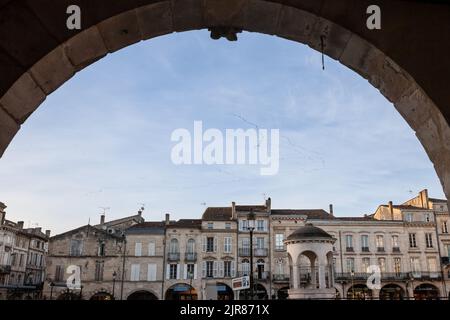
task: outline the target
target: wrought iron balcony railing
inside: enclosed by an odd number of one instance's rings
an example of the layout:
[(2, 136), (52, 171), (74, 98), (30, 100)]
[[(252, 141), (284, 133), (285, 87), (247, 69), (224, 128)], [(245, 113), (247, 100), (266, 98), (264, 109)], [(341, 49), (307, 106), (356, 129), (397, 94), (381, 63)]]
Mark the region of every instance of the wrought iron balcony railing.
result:
[(279, 282), (288, 283), (290, 279), (290, 276), (287, 274), (273, 274), (273, 276), (272, 278), (274, 282)]
[(168, 261), (179, 261), (180, 259), (180, 253), (178, 252), (169, 252), (168, 255)]
[(266, 248), (258, 248), (254, 249), (254, 256), (257, 257), (264, 257), (268, 256), (268, 249)]
[(197, 253), (193, 252), (186, 252), (185, 255), (185, 261), (189, 262), (193, 262), (197, 261)]
[(0, 273), (10, 273), (11, 271), (11, 266), (9, 265), (0, 265)]
[(250, 255), (250, 248), (244, 247), (246, 248), (240, 248), (238, 249), (238, 253), (240, 257), (249, 257)]

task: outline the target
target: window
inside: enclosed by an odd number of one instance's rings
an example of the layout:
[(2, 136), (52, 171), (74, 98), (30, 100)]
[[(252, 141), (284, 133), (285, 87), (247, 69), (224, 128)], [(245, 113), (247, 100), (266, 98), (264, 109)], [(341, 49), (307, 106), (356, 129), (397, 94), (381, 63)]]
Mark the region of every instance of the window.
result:
[(409, 222), (413, 222), (413, 217), (412, 213), (408, 213), (407, 215), (406, 213), (406, 221)]
[(426, 233), (425, 235), (426, 243), (426, 247), (429, 248), (433, 248), (433, 242), (432, 233)]
[(346, 261), (346, 268), (347, 272), (354, 272), (355, 268), (354, 269), (355, 265), (355, 261), (354, 258), (347, 258)]
[(363, 258), (362, 261), (362, 271), (363, 273), (367, 273), (369, 272), (370, 262), (370, 258)]
[(391, 239), (392, 239), (392, 243), (393, 251), (399, 251), (399, 239), (397, 235), (393, 235)]
[(22, 254), (20, 254), (19, 259), (19, 266), (22, 267), (24, 263), (24, 255)]
[(231, 230), (231, 223), (227, 222), (226, 224), (225, 222), (225, 229), (229, 230), (230, 228)]
[(215, 252), (215, 238), (213, 237), (207, 237), (206, 246), (206, 252)]
[(257, 231), (265, 231), (265, 221), (263, 220), (257, 220)]
[(346, 247), (347, 251), (351, 251), (352, 253), (353, 249), (353, 236), (351, 235), (346, 235)]
[(369, 236), (367, 235), (362, 235), (361, 238), (361, 243), (362, 251), (365, 252), (369, 252)]
[(214, 273), (214, 262), (212, 261), (206, 261), (206, 277), (211, 278), (213, 277)]
[(382, 235), (377, 235), (376, 237), (376, 241), (377, 251), (380, 252), (380, 251), (384, 251), (384, 236)]
[(416, 234), (414, 233), (410, 233), (409, 236), (409, 240), (410, 248), (417, 248), (416, 238)]
[(424, 218), (425, 222), (430, 222), (431, 220), (430, 214), (428, 213), (426, 213)]
[(231, 269), (232, 265), (232, 261), (224, 261), (224, 277), (231, 277), (232, 275)]
[(240, 220), (240, 225), (241, 231), (248, 231), (249, 223), (248, 225), (248, 220)]
[(385, 273), (386, 271), (386, 259), (384, 258), (378, 258), (378, 263), (380, 270), (380, 272)]
[(187, 264), (186, 267), (186, 278), (189, 279), (194, 279), (195, 265), (193, 264)]
[(177, 279), (177, 270), (178, 272), (177, 264), (170, 264), (169, 269), (169, 279)]
[(275, 249), (278, 250), (284, 250), (284, 234), (276, 234), (275, 239)]
[(103, 261), (96, 261), (95, 270), (95, 281), (103, 281), (104, 263)]
[(64, 279), (64, 267), (61, 265), (57, 265), (55, 269), (55, 282), (62, 282)]
[[(16, 253), (14, 253), (12, 254), (11, 265), (14, 266), (16, 265)], [(33, 256), (33, 253), (31, 253), (31, 256)]]
[(420, 258), (416, 257), (411, 257), (410, 261), (411, 263), (411, 271), (414, 272), (420, 272), (421, 267), (420, 264)]
[(157, 265), (155, 264), (148, 264), (147, 277), (147, 281), (156, 281), (156, 277)]
[(81, 256), (82, 252), (82, 240), (73, 239), (71, 240), (70, 251), (70, 256)]
[(257, 237), (256, 240), (257, 249), (263, 249), (265, 248), (264, 241), (264, 237)]
[(176, 239), (171, 239), (169, 250), (169, 253), (179, 253), (179, 251), (178, 240)]
[(430, 258), (427, 258), (428, 271), (431, 272), (436, 272), (437, 270), (437, 262), (436, 258), (432, 257), (428, 257)]
[(105, 256), (105, 243), (104, 241), (100, 241), (99, 244), (98, 251), (98, 255), (101, 256)]
[(225, 237), (224, 240), (224, 253), (231, 253), (232, 251), (232, 238), (230, 237)]
[(401, 272), (401, 258), (394, 258), (394, 271), (396, 274), (400, 274)]
[(447, 234), (448, 232), (448, 225), (447, 221), (443, 221), (442, 224), (442, 233), (443, 233)]
[(152, 241), (148, 243), (148, 255), (151, 256), (155, 256), (156, 252), (156, 243), (153, 241)]
[(135, 243), (135, 256), (142, 256), (142, 243)]
[(248, 259), (243, 259), (242, 262), (242, 271), (243, 275), (249, 275), (250, 271), (250, 263)]
[(139, 281), (140, 279), (140, 265), (138, 264), (132, 264), (131, 267), (131, 275), (130, 280), (133, 281)]
[(189, 239), (187, 243), (186, 252), (191, 254), (195, 252), (195, 240), (193, 239)]
[(208, 230), (209, 229), (213, 229), (214, 228), (214, 224), (211, 222), (210, 221), (207, 225)]

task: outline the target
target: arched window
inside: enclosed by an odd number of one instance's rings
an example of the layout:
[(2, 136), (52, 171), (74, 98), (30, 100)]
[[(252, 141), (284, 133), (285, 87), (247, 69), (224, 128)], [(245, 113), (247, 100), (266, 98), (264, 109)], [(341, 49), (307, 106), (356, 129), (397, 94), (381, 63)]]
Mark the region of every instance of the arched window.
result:
[(189, 239), (187, 243), (186, 252), (189, 253), (194, 253), (195, 251), (195, 240), (193, 239)]
[(170, 253), (177, 253), (179, 252), (179, 248), (178, 241), (177, 239), (171, 239), (169, 250)]

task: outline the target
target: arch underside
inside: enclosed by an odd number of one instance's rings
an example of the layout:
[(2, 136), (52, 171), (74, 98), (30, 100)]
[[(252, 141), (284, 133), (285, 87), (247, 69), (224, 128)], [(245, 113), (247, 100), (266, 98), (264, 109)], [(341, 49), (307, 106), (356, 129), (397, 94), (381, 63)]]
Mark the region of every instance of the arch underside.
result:
[[(414, 131), (434, 165), (448, 199), (450, 195), (450, 128), (441, 111), (407, 71), (382, 51), (362, 36), (363, 31), (352, 31), (326, 18), (326, 8), (333, 8), (332, 4), (321, 3), (321, 10), (312, 5), (309, 10), (302, 0), (297, 0), (297, 7), (280, 3), (276, 1), (250, 0), (173, 0), (154, 2), (146, 6), (134, 7), (130, 4), (125, 5), (108, 14), (74, 36), (66, 29), (58, 42), (21, 75), (9, 88), (0, 99), (0, 157), (8, 145), (25, 121), (45, 99), (50, 94), (78, 72), (108, 54), (140, 41), (175, 32), (223, 27), (227, 30), (243, 30), (277, 36), (307, 45), (315, 50), (322, 50), (322, 38), (324, 53), (348, 67), (366, 79), (384, 95), (396, 108)], [(136, 1), (141, 4), (147, 1)], [(342, 4), (348, 0), (340, 0)]]

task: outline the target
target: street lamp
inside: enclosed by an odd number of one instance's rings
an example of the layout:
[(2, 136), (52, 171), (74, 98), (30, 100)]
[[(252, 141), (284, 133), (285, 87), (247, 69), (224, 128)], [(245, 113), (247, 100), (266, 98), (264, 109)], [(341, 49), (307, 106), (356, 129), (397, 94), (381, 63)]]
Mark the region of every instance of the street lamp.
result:
[(250, 284), (251, 300), (254, 300), (254, 286), (253, 265), (253, 232), (255, 229), (255, 215), (253, 211), (253, 209), (252, 208), (247, 216), (248, 225), (247, 228), (249, 230), (250, 234)]
[(50, 300), (52, 300), (53, 292), (54, 283), (52, 280), (49, 285), (50, 287)]
[(190, 280), (190, 289), (189, 287), (190, 293), (190, 300), (193, 300), (192, 291), (193, 274), (190, 270), (188, 273), (188, 276)]
[(116, 271), (114, 271), (112, 275), (113, 283), (112, 295), (114, 300), (115, 300), (115, 283), (117, 275)]

